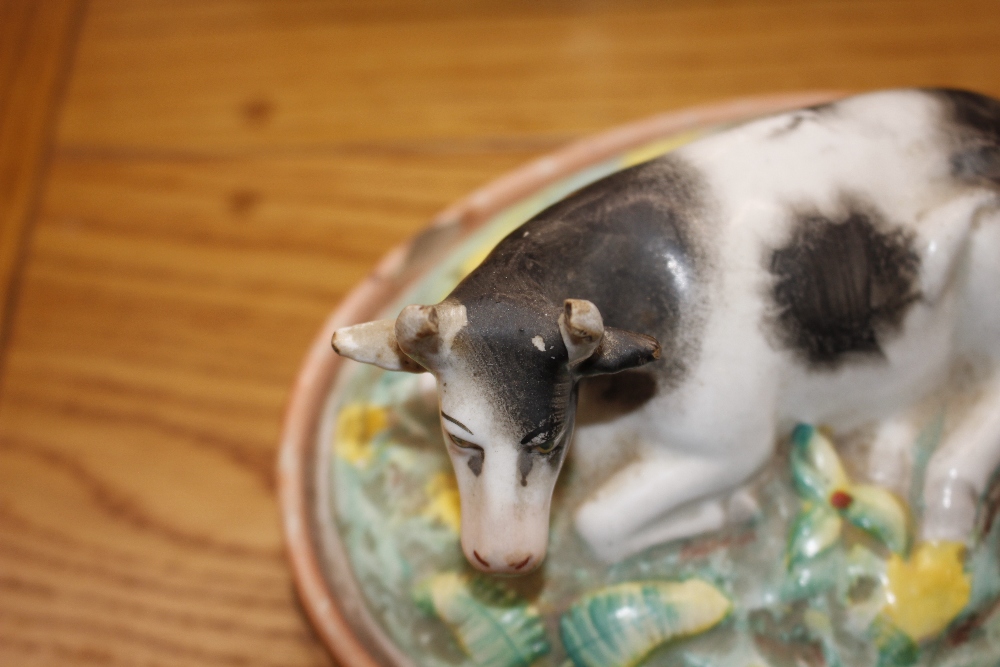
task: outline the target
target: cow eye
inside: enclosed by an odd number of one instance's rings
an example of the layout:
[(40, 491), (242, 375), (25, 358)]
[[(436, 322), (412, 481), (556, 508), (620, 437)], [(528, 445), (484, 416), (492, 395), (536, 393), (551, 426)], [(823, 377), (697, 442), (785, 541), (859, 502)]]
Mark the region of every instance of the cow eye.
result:
[(553, 439), (553, 440), (541, 444), (535, 447), (535, 451), (540, 454), (549, 454), (555, 449), (557, 444), (557, 440)]
[(467, 441), (452, 434), (448, 433), (449, 437), (456, 446), (463, 449), (481, 449), (479, 446)]

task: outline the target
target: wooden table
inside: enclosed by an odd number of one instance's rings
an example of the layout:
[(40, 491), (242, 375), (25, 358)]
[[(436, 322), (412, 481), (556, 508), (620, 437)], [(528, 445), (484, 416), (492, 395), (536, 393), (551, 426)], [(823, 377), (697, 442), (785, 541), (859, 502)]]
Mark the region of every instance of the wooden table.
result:
[(0, 665), (314, 665), (328, 662), (296, 603), (277, 521), (274, 461), (283, 407), (301, 357), (324, 317), (389, 248), (413, 234), (439, 209), (480, 184), (574, 138), (657, 112), (742, 95), (812, 88), (863, 89), (918, 85), (961, 86), (1000, 96), (1000, 3), (996, 0), (867, 2), (570, 0), (313, 2), (302, 0), (0, 0)]

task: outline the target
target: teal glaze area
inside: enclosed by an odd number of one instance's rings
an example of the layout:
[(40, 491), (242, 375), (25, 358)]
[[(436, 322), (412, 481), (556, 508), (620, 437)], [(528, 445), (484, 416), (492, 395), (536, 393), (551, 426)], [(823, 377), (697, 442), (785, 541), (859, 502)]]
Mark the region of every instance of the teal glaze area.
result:
[[(968, 602), (939, 632), (916, 642), (886, 612), (894, 563), (908, 563), (921, 545), (908, 546), (922, 477), (917, 474), (909, 497), (888, 499), (881, 491), (851, 491), (868, 485), (828, 466), (829, 458), (815, 456), (819, 429), (804, 424), (785, 434), (777, 457), (750, 482), (750, 490), (761, 510), (755, 520), (712, 534), (655, 547), (609, 567), (594, 558), (572, 528), (579, 476), (568, 463), (555, 490), (548, 559), (538, 571), (525, 577), (490, 580), (468, 568), (458, 544), (456, 492), (433, 401), (419, 377), (351, 364), (327, 415), (334, 428), (329, 478), (333, 518), (365, 603), (388, 637), (417, 665), (505, 667), (647, 665), (653, 667), (875, 667), (992, 667), (1000, 663), (1000, 521), (989, 522), (955, 570), (946, 562), (914, 575), (969, 582)], [(382, 314), (392, 318), (409, 303), (437, 303), (449, 293), (473, 261), (528, 218), (571, 192), (628, 164), (627, 154), (579, 172), (500, 213), (464, 241)], [(944, 405), (915, 443), (920, 471), (940, 439), (946, 413)]]
[(450, 630), (457, 644), (474, 664), (501, 667), (529, 667), (551, 650), (542, 620), (536, 608), (505, 588), (501, 583), (476, 576), (467, 576), (450, 571), (432, 577), (418, 585), (414, 597), (423, 610), (441, 620)]

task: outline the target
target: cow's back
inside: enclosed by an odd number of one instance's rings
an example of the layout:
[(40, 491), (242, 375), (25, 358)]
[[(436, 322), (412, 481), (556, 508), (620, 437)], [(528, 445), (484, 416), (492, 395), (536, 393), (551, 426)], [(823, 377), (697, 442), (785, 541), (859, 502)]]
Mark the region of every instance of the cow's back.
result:
[[(468, 309), (470, 329), (494, 333), (517, 312), (518, 328), (544, 332), (545, 346), (562, 347), (555, 324), (565, 298), (587, 299), (597, 305), (607, 325), (655, 336), (663, 346), (662, 360), (643, 370), (655, 374), (658, 394), (670, 396), (667, 406), (697, 422), (714, 408), (721, 381), (765, 404), (771, 384), (788, 389), (777, 410), (797, 419), (821, 419), (838, 412), (859, 414), (877, 406), (859, 387), (867, 387), (892, 403), (907, 401), (946, 371), (953, 322), (971, 311), (949, 298), (929, 308), (922, 282), (929, 233), (921, 226), (930, 211), (971, 193), (988, 200), (1000, 189), (1000, 104), (987, 98), (963, 92), (905, 90), (871, 94), (754, 121), (704, 138), (671, 154), (600, 180), (544, 211), (504, 239), (491, 254), (451, 295)], [(991, 331), (1000, 324), (981, 317), (977, 328)], [(491, 366), (514, 374), (518, 365), (498, 362)]]
[[(857, 97), (833, 104), (756, 121), (682, 149), (678, 155), (706, 178), (714, 226), (705, 232), (718, 239), (708, 329), (703, 339), (705, 359), (720, 354), (731, 357), (733, 346), (747, 348), (745, 363), (770, 365), (769, 380), (759, 384), (764, 410), (771, 384), (779, 418), (855, 423), (894, 411), (939, 384), (952, 366), (956, 331), (970, 328), (962, 320), (972, 314), (979, 316), (977, 339), (968, 341), (967, 352), (979, 354), (988, 339), (1000, 344), (1000, 323), (982, 315), (1000, 293), (1000, 276), (986, 258), (1000, 254), (1000, 239), (995, 232), (979, 240), (981, 259), (965, 272), (959, 271), (943, 294), (928, 294), (925, 274), (935, 260), (927, 254), (974, 213), (986, 217), (1000, 190), (1000, 103), (973, 94), (943, 91), (894, 91)], [(707, 360), (698, 379), (704, 387), (718, 372)], [(965, 298), (973, 281), (983, 294), (972, 300)]]

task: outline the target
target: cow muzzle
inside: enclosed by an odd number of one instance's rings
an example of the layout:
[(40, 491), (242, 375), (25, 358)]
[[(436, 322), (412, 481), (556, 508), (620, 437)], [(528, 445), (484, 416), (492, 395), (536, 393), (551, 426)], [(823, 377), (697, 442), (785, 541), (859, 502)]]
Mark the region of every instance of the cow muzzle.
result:
[(548, 506), (542, 512), (540, 508), (534, 509), (526, 515), (497, 518), (490, 520), (476, 520), (475, 516), (469, 517), (463, 510), (462, 525), (462, 549), (469, 563), (478, 570), (488, 573), (518, 575), (530, 573), (539, 567), (546, 555), (548, 539)]

